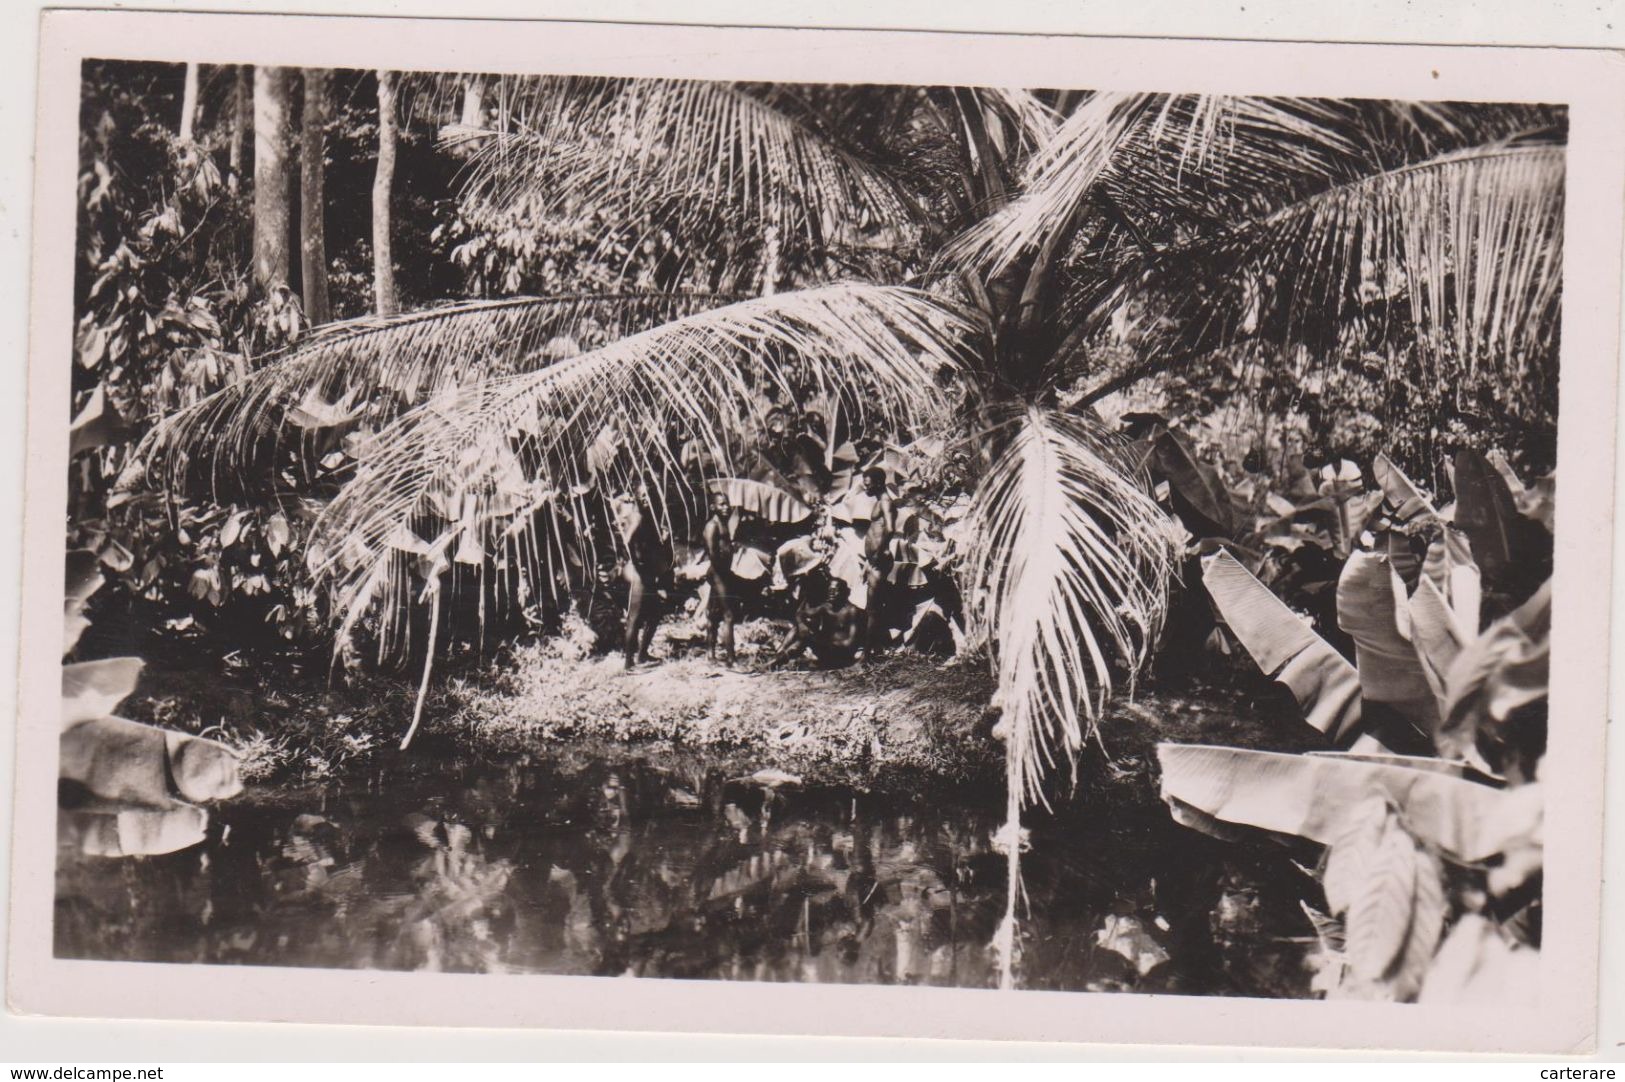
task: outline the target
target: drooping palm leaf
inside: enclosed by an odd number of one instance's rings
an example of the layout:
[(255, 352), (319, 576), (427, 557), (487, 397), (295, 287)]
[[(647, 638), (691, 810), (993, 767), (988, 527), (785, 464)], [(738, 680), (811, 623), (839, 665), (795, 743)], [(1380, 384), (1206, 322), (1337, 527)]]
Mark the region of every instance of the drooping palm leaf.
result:
[(1166, 518), (1110, 436), (1080, 419), (1035, 407), (1020, 418), (1010, 441), (978, 488), (965, 523), (973, 543), (963, 570), (975, 628), (990, 644), (999, 687), (997, 698), (1007, 730), (1011, 785), (1025, 803), (1047, 801), (1042, 786), (1053, 768), (1076, 757), (1110, 693), (1119, 666), (1131, 684), (1162, 622), (1173, 559)]
[(308, 441), (321, 429), (376, 429), (437, 393), (483, 377), (531, 371), (598, 339), (611, 339), (727, 303), (735, 298), (703, 294), (580, 295), (467, 302), (381, 319), (370, 317), (333, 324), (279, 355), (247, 378), (166, 419), (145, 437), (134, 459), (153, 484), (178, 492), (203, 492), (217, 496), (275, 486), (281, 451)]
[[(374, 437), (353, 478), (325, 510), (313, 529), (311, 569), (333, 587), (348, 627), (375, 602), (393, 612), (412, 583), (404, 561), (421, 558), (432, 581), (438, 561), (455, 541), (483, 548), (493, 535), (512, 536), (506, 526), (524, 529), (523, 513), (552, 510), (560, 494), (592, 484), (635, 486), (640, 480), (685, 479), (667, 435), (680, 426), (726, 471), (736, 456), (735, 434), (762, 420), (759, 387), (767, 383), (790, 393), (792, 361), (858, 423), (906, 429), (921, 424), (938, 407), (934, 381), (941, 366), (956, 366), (960, 338), (968, 329), (960, 318), (921, 293), (902, 288), (843, 284), (749, 300), (685, 317), (532, 372), (460, 386), (401, 416)], [(610, 444), (594, 476), (588, 469), (586, 449)], [(534, 551), (517, 555), (538, 563)]]
[(1103, 93), (1092, 96), (1060, 125), (1054, 136), (1038, 149), (1025, 168), (1023, 194), (961, 235), (945, 252), (944, 259), (997, 273), (1014, 263), (1021, 255), (1037, 248), (1048, 236), (1064, 228), (1154, 104), (1152, 95)]
[(1053, 137), (1036, 151), (1025, 166), (1022, 195), (967, 233), (950, 250), (950, 256), (996, 274), (1066, 229), (1097, 198), (1130, 228), (1124, 242), (1143, 247), (1172, 228), (1204, 227), (1268, 209), (1335, 179), (1353, 177), (1362, 149), (1353, 139), (1354, 118), (1345, 104), (1307, 99), (1265, 99), (1219, 96), (1175, 96), (1103, 92), (1095, 94), (1066, 118)]
[(1174, 331), (1161, 346), (1213, 348), (1252, 335), (1335, 348), (1348, 326), (1359, 323), (1365, 344), (1416, 345), (1428, 356), (1453, 355), (1471, 375), (1488, 363), (1504, 374), (1523, 377), (1537, 372), (1555, 347), (1561, 280), (1564, 152), (1560, 145), (1542, 144), (1482, 146), (1360, 177), (1197, 240), (1144, 255), (1119, 267), (1104, 287), (1084, 288), (1070, 300), (1068, 314), (1103, 327), (1123, 305), (1141, 305)]
[(560, 213), (570, 206), (660, 206), (684, 220), (698, 222), (727, 207), (764, 225), (817, 237), (866, 223), (907, 221), (913, 214), (908, 201), (889, 175), (747, 85), (712, 81), (656, 79), (600, 80), (553, 80), (525, 100), (536, 107), (519, 112), (519, 129), (487, 135), (470, 161), (464, 195), (474, 206), (510, 208), (521, 203), (537, 214)]

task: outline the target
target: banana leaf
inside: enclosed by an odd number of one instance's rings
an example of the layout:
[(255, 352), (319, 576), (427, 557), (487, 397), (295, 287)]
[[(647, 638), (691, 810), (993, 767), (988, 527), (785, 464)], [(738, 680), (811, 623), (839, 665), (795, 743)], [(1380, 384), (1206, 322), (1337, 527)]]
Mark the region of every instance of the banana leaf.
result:
[(1232, 536), (1235, 531), (1234, 516), (1229, 494), (1222, 479), (1212, 465), (1199, 461), (1185, 436), (1172, 428), (1161, 428), (1152, 438), (1149, 464), (1153, 472), (1168, 481), (1175, 509), (1191, 531), (1198, 536)]
[(1492, 450), (1485, 455), (1486, 459), (1506, 483), (1520, 514), (1539, 523), (1549, 532), (1554, 532), (1555, 498), (1555, 473), (1549, 473), (1526, 486), (1518, 477), (1500, 450)]
[(114, 717), (106, 717), (81, 722), (66, 729), (60, 739), (59, 776), (100, 799), (125, 805), (165, 809), (179, 800), (198, 802), (228, 798), (242, 790), (236, 753), (221, 743)]
[[(1477, 752), (1484, 753), (1494, 768), (1503, 769), (1505, 756), (1524, 748), (1536, 758), (1544, 745), (1544, 732), (1511, 732), (1516, 712), (1547, 697), (1549, 689), (1551, 583), (1549, 579), (1526, 603), (1493, 624), (1484, 633), (1463, 646), (1446, 674), (1447, 695), (1434, 739), (1442, 754), (1461, 757)], [(1485, 751), (1485, 742), (1500, 748), (1495, 754)]]
[(63, 727), (109, 715), (134, 691), (144, 665), (140, 658), (122, 657), (64, 665), (62, 677), (63, 715)]
[(828, 562), (829, 554), (827, 550), (822, 551), (815, 547), (811, 536), (803, 535), (785, 541), (776, 551), (775, 560), (779, 573), (787, 582), (795, 580)]
[(1445, 708), (1447, 693), (1446, 679), (1450, 668), (1461, 651), (1463, 642), (1473, 637), (1464, 632), (1443, 596), (1430, 580), (1423, 579), (1409, 602), (1410, 638), (1442, 717)]
[(1465, 535), (1449, 526), (1442, 526), (1438, 537), (1431, 542), (1422, 567), (1422, 576), (1431, 582), (1444, 597), (1465, 641), (1478, 633), (1481, 616), (1482, 598), (1481, 574), (1473, 558), (1469, 543)]
[(77, 549), (67, 552), (65, 582), (63, 655), (71, 653), (90, 623), (84, 612), (88, 599), (104, 582), (100, 560), (96, 553), (86, 549)]
[(160, 855), (186, 849), (204, 840), (208, 817), (207, 812), (195, 806), (179, 804), (165, 809), (130, 809), (106, 814), (63, 813), (59, 819), (71, 843), (88, 856), (117, 857)]
[(1338, 740), (1354, 731), (1360, 717), (1360, 679), (1353, 666), (1311, 629), (1307, 621), (1292, 611), (1228, 552), (1221, 551), (1203, 561), (1203, 582), (1222, 618), (1264, 674), (1289, 687), (1310, 725)]
[(1409, 608), (1403, 584), (1387, 557), (1373, 552), (1352, 552), (1337, 583), (1338, 626), (1354, 640), (1362, 700), (1391, 706), (1428, 733), (1437, 723), (1438, 705), (1416, 650), (1407, 637)]
[(742, 544), (737, 547), (732, 560), (731, 571), (736, 578), (746, 581), (755, 582), (771, 574), (774, 565), (772, 553), (752, 545)]
[(98, 384), (70, 425), (70, 457), (86, 450), (91, 450), (119, 441), (125, 432), (124, 422), (111, 403), (106, 400), (104, 387)]
[(813, 510), (797, 496), (781, 487), (761, 481), (742, 478), (728, 478), (708, 481), (708, 488), (725, 493), (732, 505), (750, 513), (767, 522), (778, 524), (798, 524), (811, 516)]
[(1551, 573), (1551, 533), (1541, 523), (1520, 513), (1517, 503), (1502, 474), (1480, 453), (1469, 449), (1458, 452), (1453, 463), (1457, 498), (1454, 520), (1457, 527), (1467, 536), (1473, 556), (1486, 581), (1505, 592), (1525, 598)]
[(1157, 745), (1163, 799), (1221, 821), (1303, 838), (1330, 846), (1350, 828), (1349, 815), (1374, 793), (1384, 796), (1398, 808), (1410, 833), (1462, 862), (1481, 862), (1503, 851), (1509, 840), (1504, 824), (1510, 819), (1501, 809), (1517, 790), (1502, 790), (1439, 772), (1345, 757), (1301, 755), (1214, 746), (1164, 743)]
[(1379, 453), (1373, 460), (1372, 474), (1383, 494), (1383, 507), (1394, 524), (1406, 527), (1437, 521), (1438, 513), (1429, 499), (1385, 454)]
[(1540, 955), (1538, 950), (1510, 942), (1491, 921), (1476, 913), (1467, 913), (1454, 925), (1435, 957), (1424, 980), (1417, 1002), (1432, 1004), (1477, 1005), (1500, 1010), (1511, 1004), (1533, 1004), (1541, 983)]

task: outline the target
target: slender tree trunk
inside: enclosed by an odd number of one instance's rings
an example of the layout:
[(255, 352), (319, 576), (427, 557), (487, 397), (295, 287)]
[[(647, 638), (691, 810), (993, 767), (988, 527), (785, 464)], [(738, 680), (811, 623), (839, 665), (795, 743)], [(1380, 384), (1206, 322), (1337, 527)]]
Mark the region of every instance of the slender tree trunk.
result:
[(236, 65), (234, 71), (233, 103), (234, 117), (230, 140), (228, 161), (230, 170), (233, 174), (240, 176), (244, 168), (243, 153), (246, 139), (252, 123), (252, 92), (251, 88), (252, 70), (250, 65)]
[(480, 128), (484, 126), (483, 122), (484, 112), (483, 106), (484, 84), (482, 78), (476, 75), (465, 77), (460, 122), (462, 126), (470, 128)]
[(378, 157), (372, 195), (372, 223), (374, 258), (375, 305), (379, 316), (389, 316), (398, 313), (399, 305), (392, 259), (391, 236), (391, 203), (396, 156), (396, 72), (378, 71), (379, 139)]
[(781, 251), (782, 246), (780, 229), (777, 224), (770, 224), (765, 230), (763, 246), (762, 277), (760, 291), (761, 296), (771, 296), (777, 292), (780, 275)]
[(301, 279), (303, 288), (305, 313), (312, 326), (331, 320), (328, 278), (326, 262), (324, 217), (325, 153), (325, 130), (329, 113), (328, 102), (331, 70), (311, 68), (304, 71), (304, 97), (301, 127)]
[(254, 77), (254, 194), (253, 267), (256, 282), (265, 289), (287, 284), (290, 272), (291, 185), (290, 134), (291, 69), (280, 67), (258, 67)]
[(194, 127), (198, 104), (199, 64), (188, 62), (185, 66), (184, 86), (179, 127), (179, 139), (183, 142), (191, 142), (194, 138)]

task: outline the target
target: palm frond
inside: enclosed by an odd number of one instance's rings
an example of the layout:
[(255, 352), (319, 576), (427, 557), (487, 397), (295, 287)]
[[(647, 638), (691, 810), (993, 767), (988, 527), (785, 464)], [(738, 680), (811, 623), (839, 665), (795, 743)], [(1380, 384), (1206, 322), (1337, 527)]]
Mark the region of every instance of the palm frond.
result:
[(460, 303), (382, 319), (370, 317), (329, 325), (277, 356), (249, 376), (165, 420), (145, 437), (134, 459), (149, 484), (175, 491), (223, 496), (275, 488), (286, 450), (333, 448), (323, 434), (375, 430), (432, 395), (472, 380), (532, 370), (566, 353), (727, 303), (735, 298), (701, 294), (625, 294), (560, 296)]
[(1026, 803), (1047, 802), (1043, 783), (1062, 760), (1073, 762), (1103, 710), (1119, 666), (1131, 681), (1146, 660), (1163, 618), (1175, 558), (1166, 519), (1113, 437), (1082, 419), (1034, 407), (1019, 420), (1012, 439), (975, 492), (966, 532), (975, 539), (964, 570), (974, 629), (990, 643), (1007, 741), (1012, 786)]
[(1067, 118), (1026, 164), (1022, 194), (966, 231), (946, 249), (943, 259), (997, 274), (1040, 245), (1047, 236), (1065, 227), (1092, 187), (1109, 168), (1154, 101), (1151, 95), (1100, 93), (1090, 98)]
[(967, 326), (960, 317), (920, 292), (895, 287), (842, 284), (754, 299), (688, 316), (529, 373), (462, 385), (405, 414), (374, 437), (354, 476), (322, 513), (314, 528), (309, 562), (316, 577), (329, 585), (348, 628), (376, 603), (388, 615), (399, 611), (411, 581), (409, 557), (425, 557), (431, 570), (453, 543), (479, 554), (501, 549), (507, 562), (525, 565), (531, 582), (547, 578), (545, 553), (515, 543), (529, 530), (532, 517), (572, 513), (572, 495), (647, 482), (656, 491), (687, 477), (669, 437), (675, 428), (700, 444), (727, 471), (739, 451), (734, 436), (762, 420), (764, 387), (837, 399), (855, 424), (901, 431), (917, 428), (941, 406), (936, 380), (943, 366), (955, 367)]
[(1057, 113), (1031, 90), (999, 87), (970, 87), (963, 90), (981, 104), (988, 114), (999, 118), (1009, 125), (1019, 145), (1031, 149), (1044, 146), (1055, 136), (1061, 120)]
[(1458, 357), (1469, 377), (1493, 359), (1500, 374), (1519, 376), (1536, 369), (1555, 349), (1561, 288), (1564, 152), (1562, 146), (1497, 144), (1452, 153), (1340, 184), (1204, 239), (1144, 255), (1117, 269), (1108, 282), (1080, 289), (1063, 310), (1064, 318), (1104, 326), (1124, 305), (1135, 305), (1181, 349), (1220, 345), (1256, 334), (1275, 341), (1301, 342), (1324, 352), (1356, 333), (1356, 347), (1417, 345), (1425, 355)]
[(659, 79), (610, 80), (552, 80), (524, 101), (533, 107), (519, 114), (519, 129), (487, 136), (468, 164), (464, 195), (475, 207), (510, 208), (522, 202), (530, 211), (554, 215), (573, 205), (660, 206), (676, 210), (697, 222), (725, 207), (781, 229), (820, 237), (872, 222), (907, 222), (914, 212), (888, 173), (841, 147), (808, 124), (736, 83)]
[(1127, 218), (1141, 247), (1148, 237), (1160, 244), (1179, 243), (1233, 221), (1261, 216), (1331, 187), (1448, 152), (1561, 124), (1561, 114), (1543, 106), (1493, 106), (1291, 98), (1097, 94), (1072, 113), (1027, 164), (1020, 197), (966, 234), (950, 249), (949, 256), (996, 274), (1061, 231), (1091, 196), (1102, 199)]

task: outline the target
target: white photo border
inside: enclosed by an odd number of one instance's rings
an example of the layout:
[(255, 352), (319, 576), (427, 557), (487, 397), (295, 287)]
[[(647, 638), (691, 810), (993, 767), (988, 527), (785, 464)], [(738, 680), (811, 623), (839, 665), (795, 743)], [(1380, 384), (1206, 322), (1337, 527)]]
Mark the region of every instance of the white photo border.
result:
[[(101, 1017), (993, 1039), (1577, 1054), (1594, 1048), (1596, 1027), (1621, 265), (1625, 239), (1625, 66), (1616, 52), (1534, 48), (1318, 44), (503, 21), (55, 10), (42, 19), (35, 192), (16, 802), (7, 1000), (20, 1013)], [(472, 975), (64, 960), (52, 956), (60, 634), (62, 600), (80, 64), (90, 58), (451, 71), (579, 73), (783, 81), (985, 85), (1436, 100), (1537, 101), (1569, 106), (1551, 702), (1552, 729), (1546, 764), (1546, 855), (1541, 990), (1537, 1007), (1455, 1007), (1142, 995), (540, 976)]]

